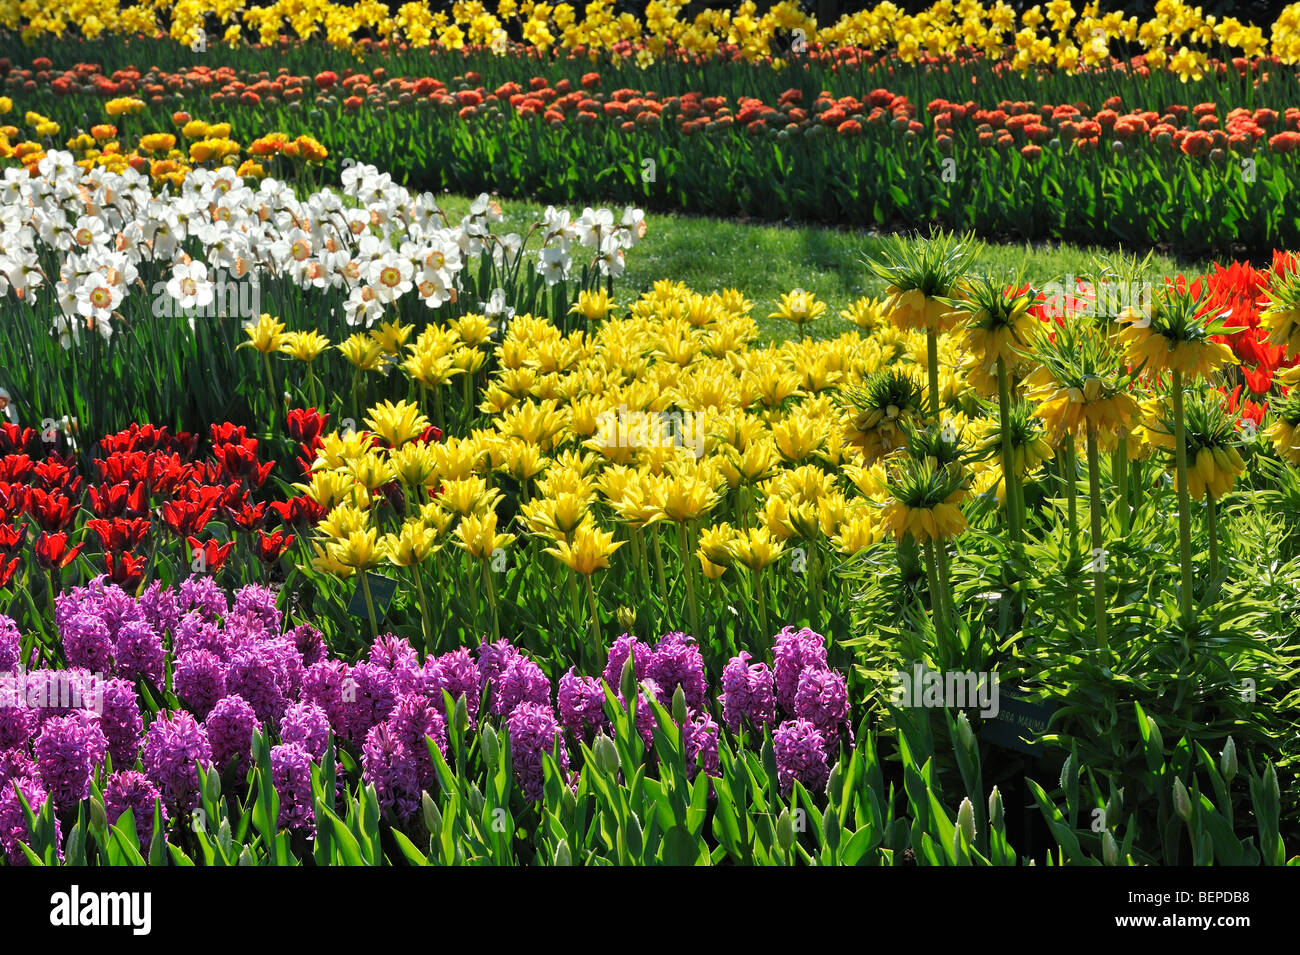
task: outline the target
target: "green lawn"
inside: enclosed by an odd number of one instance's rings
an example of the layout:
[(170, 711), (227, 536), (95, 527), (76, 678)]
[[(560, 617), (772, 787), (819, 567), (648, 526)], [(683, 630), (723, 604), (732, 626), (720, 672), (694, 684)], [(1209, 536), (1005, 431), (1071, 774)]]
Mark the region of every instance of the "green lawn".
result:
[[(849, 326), (837, 315), (841, 308), (863, 295), (881, 296), (884, 284), (867, 269), (863, 258), (881, 248), (888, 238), (867, 232), (806, 225), (783, 226), (679, 215), (647, 214), (647, 237), (627, 255), (627, 271), (615, 288), (620, 305), (664, 278), (683, 281), (700, 293), (736, 287), (755, 303), (753, 312), (764, 335), (775, 340), (792, 336), (794, 328), (783, 320), (768, 318), (782, 293), (798, 288), (812, 291), (829, 306), (824, 317), (808, 326), (810, 336), (835, 336)], [(1037, 245), (985, 245), (977, 259), (981, 268), (1011, 279), (1021, 271), (1027, 281), (1043, 283), (1088, 272), (1088, 263), (1101, 249), (1052, 243)], [(506, 222), (493, 228), (499, 234), (512, 230), (524, 234), (545, 208), (530, 202), (501, 199)], [(1198, 274), (1210, 270), (1206, 260), (1178, 261), (1168, 256), (1155, 255), (1150, 265), (1161, 275)], [(438, 200), (454, 221), (467, 211), (471, 198), (446, 194)]]

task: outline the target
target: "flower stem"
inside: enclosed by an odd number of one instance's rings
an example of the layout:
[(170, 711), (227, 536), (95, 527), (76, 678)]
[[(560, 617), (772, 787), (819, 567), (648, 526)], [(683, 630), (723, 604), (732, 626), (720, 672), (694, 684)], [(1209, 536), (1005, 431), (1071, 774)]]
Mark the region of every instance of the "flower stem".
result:
[(1217, 503), (1213, 495), (1208, 495), (1207, 500), (1207, 526), (1209, 542), (1210, 576), (1212, 580), (1217, 578), (1219, 568), (1219, 552), (1217, 510)]
[(434, 647), (430, 632), (431, 618), (428, 608), (421, 570), (419, 563), (412, 563), (412, 571), (416, 585), (419, 608), (421, 616), (421, 628), (424, 639), (426, 653), (433, 653)]
[(1014, 474), (1011, 438), (1008, 426), (1010, 415), (1010, 392), (1005, 361), (1000, 356), (996, 362), (999, 397), (999, 418), (1002, 434), (1002, 462), (1006, 511), (1013, 541), (1018, 543), (1022, 540), (1021, 509), (1019, 498), (1019, 486)]
[(698, 617), (698, 607), (694, 581), (694, 576), (690, 558), (691, 554), (689, 550), (685, 523), (677, 523), (683, 570), (685, 575), (688, 599), (689, 618), (693, 636), (698, 640), (701, 636)]
[(592, 575), (586, 573), (585, 578), (586, 592), (588, 600), (589, 618), (593, 643), (593, 647), (600, 648), (602, 644), (600, 630), (598, 609), (592, 582)]
[(1087, 451), (1089, 475), (1091, 540), (1093, 557), (1093, 575), (1095, 610), (1094, 622), (1099, 649), (1109, 649), (1105, 583), (1105, 554), (1102, 527), (1102, 509), (1100, 487), (1100, 470), (1096, 429), (1089, 426), (1087, 433)]
[(358, 572), (360, 576), (363, 593), (367, 608), (371, 632), (372, 639), (378, 636), (378, 628), (376, 615), (371, 590), (368, 580), (368, 576), (367, 571), (359, 568)]
[(938, 640), (945, 662), (948, 643), (948, 631), (944, 604), (936, 561), (934, 540), (927, 540), (924, 545), (923, 550), (931, 597), (931, 612)]
[(1172, 372), (1173, 386), (1173, 408), (1175, 420), (1175, 453), (1179, 510), (1179, 536), (1181, 579), (1180, 608), (1185, 625), (1190, 625), (1193, 613), (1192, 566), (1190, 523), (1190, 500), (1187, 471), (1186, 433), (1184, 413), (1184, 398), (1182, 373), (1176, 369)]
[(500, 639), (497, 603), (488, 560), (481, 561), (483, 582), (488, 599), (489, 607), (493, 630), (494, 640)]

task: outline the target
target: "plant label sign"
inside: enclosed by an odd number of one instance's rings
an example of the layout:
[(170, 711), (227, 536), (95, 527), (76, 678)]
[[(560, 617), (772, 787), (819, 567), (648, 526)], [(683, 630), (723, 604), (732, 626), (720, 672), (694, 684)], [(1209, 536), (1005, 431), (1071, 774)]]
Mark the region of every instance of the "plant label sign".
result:
[(1051, 702), (1036, 702), (1024, 697), (1003, 690), (1000, 694), (1000, 705), (998, 715), (983, 724), (979, 736), (985, 741), (1001, 747), (1020, 751), (1032, 756), (1041, 755), (1042, 745), (1033, 739), (1045, 731), (1056, 708)]
[[(396, 593), (397, 581), (386, 576), (367, 571), (366, 576), (369, 586), (377, 621), (384, 619)], [(350, 615), (359, 619), (369, 619), (364, 590), (359, 581), (346, 610)]]

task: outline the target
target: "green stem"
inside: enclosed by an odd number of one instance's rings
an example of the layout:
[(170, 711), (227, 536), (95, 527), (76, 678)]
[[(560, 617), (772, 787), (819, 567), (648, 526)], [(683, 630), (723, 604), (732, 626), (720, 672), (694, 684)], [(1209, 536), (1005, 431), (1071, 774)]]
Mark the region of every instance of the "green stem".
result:
[(434, 649), (433, 641), (430, 632), (432, 618), (428, 608), (420, 565), (417, 563), (412, 565), (412, 571), (416, 585), (419, 608), (421, 616), (421, 628), (424, 639), (426, 653), (432, 653)]
[(1087, 434), (1087, 451), (1089, 474), (1091, 539), (1092, 544), (1095, 615), (1094, 621), (1099, 649), (1109, 649), (1105, 583), (1105, 554), (1102, 527), (1102, 511), (1097, 437), (1095, 428), (1089, 427)]
[(500, 635), (497, 602), (488, 561), (482, 560), (482, 574), (484, 586), (488, 599), (494, 639), (500, 641)]
[(924, 557), (929, 584), (931, 601), (931, 612), (943, 661), (946, 665), (946, 654), (948, 643), (948, 630), (935, 553), (935, 543), (927, 540), (923, 546)]
[(753, 572), (753, 582), (759, 609), (759, 616), (762, 633), (762, 641), (765, 649), (772, 636), (769, 626), (766, 599), (763, 583), (763, 573), (761, 567)]
[(1128, 467), (1128, 436), (1123, 436), (1119, 440), (1114, 459), (1114, 477), (1118, 490), (1118, 499), (1120, 510), (1121, 531), (1126, 536), (1129, 530), (1131, 518)]
[(1209, 541), (1210, 576), (1213, 581), (1217, 577), (1219, 569), (1219, 553), (1217, 507), (1216, 499), (1211, 495), (1207, 497), (1207, 525)]
[(589, 618), (593, 643), (593, 647), (600, 648), (602, 644), (597, 603), (595, 598), (591, 574), (586, 574), (585, 578), (586, 592), (588, 600)]
[(1186, 430), (1185, 425), (1183, 383), (1181, 371), (1173, 370), (1173, 407), (1175, 419), (1175, 455), (1177, 474), (1177, 492), (1179, 508), (1179, 536), (1181, 579), (1180, 608), (1185, 625), (1191, 625), (1193, 613), (1193, 590), (1190, 521), (1190, 500), (1187, 475)]
[(378, 637), (378, 625), (370, 586), (368, 580), (368, 575), (366, 570), (362, 569), (357, 569), (360, 576), (363, 595), (366, 603), (370, 626), (372, 639)]
[(678, 535), (684, 574), (687, 588), (689, 618), (692, 631), (691, 635), (700, 640), (702, 636), (699, 626), (697, 601), (694, 580), (694, 576), (685, 523), (678, 523)]
[(1018, 482), (1013, 472), (1013, 452), (1009, 427), (1010, 413), (1010, 392), (1005, 361), (999, 357), (996, 362), (999, 394), (999, 408), (1002, 437), (1002, 462), (1007, 515), (1013, 542), (1020, 543), (1022, 539), (1022, 531)]

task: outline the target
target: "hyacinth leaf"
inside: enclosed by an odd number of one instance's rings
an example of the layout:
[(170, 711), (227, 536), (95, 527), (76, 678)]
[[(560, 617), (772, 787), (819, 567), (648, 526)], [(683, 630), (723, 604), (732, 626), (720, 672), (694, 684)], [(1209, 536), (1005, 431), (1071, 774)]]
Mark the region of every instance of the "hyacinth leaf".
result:
[(110, 827), (114, 842), (120, 851), (126, 865), (143, 867), (147, 864), (139, 849), (140, 845), (133, 812), (123, 812), (117, 821)]
[(391, 830), (394, 841), (406, 860), (411, 864), (417, 866), (428, 866), (432, 863), (427, 855), (419, 850), (410, 839), (399, 830), (395, 828)]
[(67, 838), (64, 850), (65, 865), (77, 867), (87, 866), (86, 852), (84, 804), (78, 804), (78, 817)]
[(331, 810), (322, 805), (317, 807), (318, 812), (323, 812), (323, 817), (331, 826), (337, 846), (338, 859), (342, 864), (352, 866), (363, 866), (367, 864), (362, 855), (360, 846), (355, 837), (344, 822)]
[(152, 836), (149, 853), (149, 866), (166, 866), (168, 858), (166, 832), (162, 817), (162, 806), (161, 799), (156, 799), (154, 803)]
[(664, 832), (662, 861), (666, 864), (674, 866), (708, 865), (708, 855), (700, 841), (681, 826), (675, 826)]

